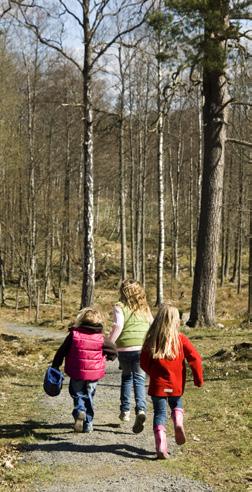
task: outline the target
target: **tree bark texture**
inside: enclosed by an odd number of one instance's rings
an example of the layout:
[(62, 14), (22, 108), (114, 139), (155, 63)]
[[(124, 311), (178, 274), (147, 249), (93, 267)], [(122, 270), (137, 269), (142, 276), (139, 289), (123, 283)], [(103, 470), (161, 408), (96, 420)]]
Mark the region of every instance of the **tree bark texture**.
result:
[(91, 86), (92, 82), (91, 67), (91, 36), (89, 16), (90, 16), (89, 4), (89, 0), (83, 0), (84, 43), (85, 47), (84, 54), (83, 81), (83, 100), (84, 122), (84, 140), (83, 145), (84, 167), (84, 235), (83, 262), (83, 272), (82, 295), (81, 303), (83, 308), (93, 303), (95, 278), (94, 236), (93, 238), (94, 226), (94, 205), (93, 192), (94, 186), (93, 179), (93, 119)]
[(163, 144), (164, 132), (163, 115), (163, 111), (161, 97), (161, 70), (160, 61), (158, 61), (158, 160), (158, 219), (159, 223), (158, 244), (157, 271), (157, 292), (156, 305), (160, 305), (163, 301), (163, 281), (164, 259), (165, 238), (164, 215), (164, 183), (163, 160)]
[(248, 277), (249, 275), (248, 282), (248, 318), (249, 322), (252, 322), (252, 174), (250, 171), (249, 180), (249, 195), (248, 199), (249, 211), (249, 260)]
[(119, 147), (119, 165), (120, 187), (120, 195), (119, 199), (120, 205), (120, 228), (121, 250), (121, 276), (122, 280), (126, 279), (127, 275), (127, 248), (126, 225), (126, 207), (125, 200), (126, 202), (125, 177), (125, 160), (124, 141), (125, 137), (124, 108), (125, 86), (124, 76), (122, 63), (121, 52), (121, 46), (119, 49), (119, 60), (120, 78), (121, 84), (120, 107), (120, 124)]
[[(209, 326), (215, 324), (215, 311), (217, 266), (223, 194), (223, 185), (227, 115), (227, 85), (224, 66), (215, 68), (209, 65), (209, 60), (205, 60), (203, 75), (203, 89), (205, 101), (203, 111), (204, 137), (204, 152), (200, 219), (197, 243), (196, 263), (195, 267), (190, 318), (188, 322), (189, 326), (194, 326), (198, 323)], [(215, 40), (215, 33), (207, 33), (208, 48), (220, 49), (220, 42)], [(223, 30), (225, 20), (223, 17)], [(215, 44), (211, 45), (214, 39)]]

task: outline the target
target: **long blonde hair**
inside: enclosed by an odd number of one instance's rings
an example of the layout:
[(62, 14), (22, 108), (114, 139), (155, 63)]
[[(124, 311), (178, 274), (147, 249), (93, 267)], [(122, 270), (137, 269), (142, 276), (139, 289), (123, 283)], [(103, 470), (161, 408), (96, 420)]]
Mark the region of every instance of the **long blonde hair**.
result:
[(143, 287), (139, 282), (135, 280), (128, 279), (123, 281), (120, 287), (120, 301), (125, 305), (129, 307), (132, 312), (141, 311), (147, 313), (151, 312), (150, 311), (146, 297), (145, 291)]
[(178, 308), (169, 304), (162, 304), (159, 309), (156, 316), (145, 337), (144, 348), (150, 351), (154, 359), (159, 359), (164, 358), (172, 360), (178, 356), (180, 347), (179, 333), (178, 330), (180, 319)]

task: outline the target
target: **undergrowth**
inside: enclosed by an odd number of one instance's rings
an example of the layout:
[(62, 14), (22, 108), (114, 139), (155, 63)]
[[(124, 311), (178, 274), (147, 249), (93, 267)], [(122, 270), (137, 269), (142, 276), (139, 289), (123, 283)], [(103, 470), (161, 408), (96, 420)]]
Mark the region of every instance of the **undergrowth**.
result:
[[(239, 297), (230, 286), (228, 293), (220, 290), (217, 305), (219, 327), (210, 329), (183, 329), (203, 356), (205, 384), (200, 390), (194, 387), (189, 373), (186, 392), (184, 396), (185, 420), (187, 435), (187, 444), (162, 465), (172, 473), (176, 473), (209, 483), (216, 490), (230, 492), (245, 492), (251, 483), (252, 477), (249, 467), (249, 405), (250, 401), (249, 382), (249, 365), (251, 361), (251, 327), (243, 322), (246, 309), (246, 297), (243, 292)], [(0, 469), (1, 473), (0, 490), (25, 491), (35, 478), (45, 479), (46, 470), (38, 464), (23, 461), (26, 444), (47, 438), (45, 432), (35, 423), (41, 420), (38, 401), (41, 397), (41, 383), (45, 369), (50, 362), (59, 342), (12, 335), (4, 320), (20, 323), (34, 322), (30, 315), (25, 298), (20, 300), (20, 308), (15, 312), (15, 293), (12, 286), (7, 292), (6, 306), (1, 309), (0, 343), (1, 347), (0, 372)], [(66, 334), (68, 325), (74, 318), (79, 309), (80, 286), (76, 283), (64, 292), (64, 318), (60, 319), (60, 302), (52, 299), (48, 305), (41, 305), (39, 321), (42, 330), (45, 325)], [(106, 332), (111, 328), (113, 303), (118, 299), (118, 278), (112, 275), (97, 282), (96, 295), (96, 303), (103, 309)], [(167, 298), (180, 299), (179, 303), (184, 312), (189, 310), (190, 281), (185, 278), (164, 293)], [(155, 289), (151, 281), (147, 286), (147, 294), (153, 311), (155, 314)], [(243, 351), (242, 343), (248, 344)]]

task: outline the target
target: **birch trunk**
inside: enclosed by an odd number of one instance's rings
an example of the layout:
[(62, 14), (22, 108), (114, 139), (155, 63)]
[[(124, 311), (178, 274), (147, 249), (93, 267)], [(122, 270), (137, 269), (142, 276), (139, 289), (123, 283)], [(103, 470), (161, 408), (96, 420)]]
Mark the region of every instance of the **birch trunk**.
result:
[(203, 98), (201, 93), (202, 89), (200, 85), (198, 91), (198, 128), (199, 132), (198, 151), (198, 162), (197, 185), (197, 232), (199, 227), (199, 222), (201, 203), (202, 180), (202, 176), (203, 158), (202, 154), (203, 142), (203, 127), (202, 114)]
[(163, 136), (164, 131), (163, 118), (163, 110), (161, 98), (161, 65), (158, 59), (158, 160), (157, 158), (158, 164), (158, 219), (159, 223), (158, 242), (157, 274), (157, 292), (156, 305), (160, 305), (163, 301), (164, 296), (163, 291), (163, 279), (164, 257), (165, 238), (164, 217), (164, 184), (163, 161)]
[(178, 257), (178, 248), (179, 226), (179, 209), (180, 187), (180, 181), (182, 161), (182, 152), (183, 154), (182, 145), (182, 139), (181, 122), (180, 120), (179, 131), (179, 140), (177, 150), (177, 158), (176, 162), (177, 166), (176, 171), (176, 186), (174, 186), (174, 183), (172, 171), (172, 165), (170, 165), (170, 177), (171, 187), (172, 203), (173, 225), (172, 233), (173, 253), (172, 273), (174, 279), (177, 279), (179, 270)]
[(120, 187), (120, 196), (119, 200), (120, 204), (120, 227), (121, 249), (121, 277), (123, 281), (127, 276), (127, 249), (126, 226), (126, 201), (125, 178), (125, 157), (124, 144), (125, 134), (124, 109), (125, 85), (124, 76), (122, 62), (122, 58), (121, 47), (119, 47), (119, 60), (120, 78), (121, 86), (120, 109), (120, 125), (119, 148), (119, 165)]
[(132, 99), (131, 86), (130, 89), (130, 108), (129, 127), (130, 157), (131, 164), (130, 187), (130, 211), (131, 223), (130, 221), (131, 229), (131, 255), (132, 273), (134, 280), (136, 277), (136, 239), (135, 230), (136, 226), (135, 221), (135, 205), (136, 201), (135, 190), (135, 162), (134, 149), (133, 126), (133, 103)]
[(48, 179), (47, 183), (46, 204), (47, 223), (46, 226), (45, 252), (44, 269), (44, 303), (48, 303), (48, 293), (50, 288), (51, 278), (51, 269), (52, 247), (53, 224), (52, 207), (52, 179), (51, 158), (52, 136), (52, 132), (53, 120), (51, 120), (50, 125), (49, 131), (48, 146), (47, 169), (46, 171)]
[(36, 88), (38, 65), (38, 42), (36, 40), (33, 79), (31, 76), (31, 70), (30, 63), (24, 57), (24, 61), (26, 68), (27, 92), (28, 114), (28, 139), (29, 155), (28, 178), (28, 224), (27, 247), (27, 291), (29, 299), (29, 305), (36, 305), (36, 206), (35, 183), (35, 152), (34, 148), (35, 142), (35, 120), (36, 98)]
[(146, 246), (145, 242), (146, 234), (145, 228), (146, 220), (146, 174), (147, 164), (148, 142), (148, 114), (149, 96), (150, 86), (149, 82), (150, 72), (150, 65), (148, 65), (147, 70), (146, 90), (145, 103), (144, 126), (144, 137), (143, 146), (144, 150), (143, 163), (142, 188), (142, 213), (141, 236), (142, 234), (141, 240), (142, 246), (141, 265), (142, 263), (141, 272), (142, 272), (141, 277), (141, 281), (144, 287), (145, 286), (146, 268), (145, 260), (146, 256)]
[(225, 241), (224, 262), (224, 276), (226, 279), (229, 275), (230, 253), (230, 238), (231, 228), (230, 224), (231, 218), (231, 211), (230, 198), (232, 195), (232, 183), (233, 161), (233, 156), (231, 154), (229, 168), (228, 183), (226, 201), (226, 237)]
[(239, 196), (238, 215), (239, 219), (238, 221), (239, 225), (238, 244), (238, 266), (237, 289), (237, 293), (239, 294), (241, 290), (241, 281), (242, 259), (242, 232), (243, 212), (244, 190), (244, 177), (243, 168), (242, 155), (240, 150), (239, 153)]
[(136, 277), (139, 282), (141, 280), (142, 272), (142, 264), (141, 260), (142, 252), (142, 231), (143, 209), (143, 200), (142, 196), (143, 192), (143, 157), (144, 159), (143, 152), (143, 135), (142, 122), (140, 116), (138, 122), (139, 132), (139, 136), (138, 134), (139, 139), (138, 146), (139, 144), (138, 159), (138, 173), (137, 180), (138, 184), (137, 193), (138, 197), (137, 202), (137, 206), (136, 229)]
[(93, 303), (95, 279), (94, 235), (94, 206), (93, 191), (94, 187), (93, 178), (93, 121), (92, 98), (92, 84), (91, 61), (91, 41), (90, 18), (90, 4), (89, 0), (83, 0), (84, 51), (83, 82), (83, 92), (84, 132), (83, 152), (84, 162), (84, 233), (83, 260), (83, 275), (82, 292), (81, 307), (90, 306)]
[(66, 117), (66, 147), (65, 166), (64, 189), (64, 203), (63, 220), (61, 238), (61, 251), (60, 274), (60, 279), (59, 285), (60, 289), (64, 280), (70, 285), (71, 278), (70, 269), (70, 124), (68, 121), (68, 117)]
[(0, 307), (4, 306), (5, 302), (5, 276), (4, 261), (2, 251), (2, 240), (3, 242), (2, 233), (2, 227), (0, 222)]
[(193, 208), (193, 154), (193, 143), (192, 126), (191, 124), (190, 146), (190, 160), (189, 181), (189, 220), (190, 224), (189, 239), (189, 273), (191, 278), (193, 275), (193, 262), (194, 234), (194, 222), (193, 217), (194, 219)]
[(249, 193), (248, 197), (249, 219), (249, 258), (248, 277), (248, 321), (251, 322), (252, 320), (252, 174), (250, 171), (249, 180)]

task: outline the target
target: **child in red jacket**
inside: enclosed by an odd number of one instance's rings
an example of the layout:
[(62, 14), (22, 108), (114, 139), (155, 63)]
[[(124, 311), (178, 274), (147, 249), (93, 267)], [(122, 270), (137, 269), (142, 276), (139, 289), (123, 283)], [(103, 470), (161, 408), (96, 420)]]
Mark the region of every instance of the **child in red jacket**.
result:
[(192, 371), (195, 386), (201, 387), (203, 383), (203, 375), (201, 357), (187, 337), (178, 331), (180, 324), (180, 318), (178, 309), (172, 305), (162, 304), (155, 318), (146, 335), (140, 358), (140, 364), (142, 368), (150, 377), (148, 394), (152, 397), (154, 412), (153, 426), (157, 453), (157, 457), (165, 460), (168, 456), (166, 437), (167, 407), (167, 400), (171, 411), (171, 415), (174, 425), (176, 443), (180, 445), (185, 443), (185, 435), (183, 425), (183, 418), (182, 395), (184, 390), (186, 375), (186, 368), (185, 361), (186, 359)]

